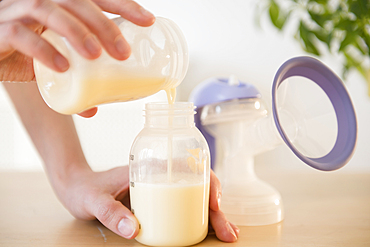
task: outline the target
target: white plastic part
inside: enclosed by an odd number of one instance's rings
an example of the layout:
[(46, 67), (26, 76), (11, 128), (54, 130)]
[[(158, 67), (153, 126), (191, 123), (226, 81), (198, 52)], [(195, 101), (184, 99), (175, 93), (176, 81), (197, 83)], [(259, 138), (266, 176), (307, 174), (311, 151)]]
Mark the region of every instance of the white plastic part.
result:
[(272, 119), (267, 113), (262, 101), (257, 98), (249, 99), (235, 100), (207, 106), (203, 108), (201, 119), (208, 132), (212, 134), (220, 144), (223, 155), (221, 161), (219, 155), (221, 151), (217, 149), (216, 162), (217, 171), (215, 171), (222, 181), (223, 191), (221, 206), (222, 210), (230, 221), (241, 226), (253, 226), (273, 224), (281, 221), (284, 217), (283, 205), (281, 197), (278, 191), (268, 184), (258, 178), (254, 171), (254, 156), (259, 153), (272, 149), (282, 141), (275, 129)]
[(235, 75), (231, 75), (229, 78), (228, 83), (230, 86), (236, 86), (240, 85), (240, 83), (238, 79)]

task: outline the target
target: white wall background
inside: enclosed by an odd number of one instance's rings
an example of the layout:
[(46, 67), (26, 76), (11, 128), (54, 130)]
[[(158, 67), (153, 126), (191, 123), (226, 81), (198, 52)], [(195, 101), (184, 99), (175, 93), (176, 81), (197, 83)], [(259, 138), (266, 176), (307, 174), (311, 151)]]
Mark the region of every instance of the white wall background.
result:
[[(292, 30), (289, 26), (285, 33), (278, 33), (267, 20), (267, 16), (263, 16), (260, 28), (256, 26), (255, 17), (257, 0), (231, 0), (227, 1), (215, 0), (142, 0), (137, 1), (156, 15), (166, 17), (175, 21), (183, 31), (188, 43), (190, 54), (190, 64), (188, 73), (178, 90), (178, 101), (186, 101), (191, 91), (197, 84), (210, 77), (236, 75), (240, 80), (254, 84), (264, 95), (265, 99), (269, 102), (271, 84), (275, 73), (281, 64), (290, 58), (301, 55), (305, 55), (297, 41), (293, 39)], [(165, 100), (163, 92), (150, 98), (136, 102), (122, 103), (100, 107), (98, 115), (91, 119), (75, 118), (82, 144), (89, 162), (97, 171), (120, 165), (127, 164), (129, 149), (134, 138), (142, 127), (142, 109), (145, 102), (157, 100)], [(0, 90), (0, 169), (17, 169), (40, 170), (42, 166), (39, 158), (14, 112), (4, 92)], [(366, 93), (367, 89), (364, 80), (356, 73), (352, 73), (346, 81), (346, 85), (351, 96), (357, 112), (359, 133), (356, 153), (347, 166), (340, 170), (344, 172), (355, 172), (370, 171), (370, 156), (369, 152), (370, 138), (370, 98)], [(267, 165), (277, 169), (290, 169), (303, 170), (310, 169), (297, 159), (287, 147), (282, 146), (256, 157), (256, 165), (261, 166)], [(341, 72), (340, 58), (333, 56), (327, 55), (320, 59), (340, 75)]]

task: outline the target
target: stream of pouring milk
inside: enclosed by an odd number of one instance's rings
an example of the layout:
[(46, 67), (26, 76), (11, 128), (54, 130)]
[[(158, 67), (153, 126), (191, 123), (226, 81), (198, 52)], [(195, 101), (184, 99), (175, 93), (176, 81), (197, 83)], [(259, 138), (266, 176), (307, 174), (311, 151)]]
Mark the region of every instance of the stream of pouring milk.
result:
[(173, 128), (173, 105), (175, 101), (176, 95), (176, 88), (170, 88), (165, 90), (167, 95), (167, 99), (170, 107), (169, 121), (169, 125), (168, 146), (167, 150), (168, 154), (167, 161), (167, 177), (168, 183), (171, 183), (172, 163), (172, 152), (173, 136), (173, 132), (172, 134)]

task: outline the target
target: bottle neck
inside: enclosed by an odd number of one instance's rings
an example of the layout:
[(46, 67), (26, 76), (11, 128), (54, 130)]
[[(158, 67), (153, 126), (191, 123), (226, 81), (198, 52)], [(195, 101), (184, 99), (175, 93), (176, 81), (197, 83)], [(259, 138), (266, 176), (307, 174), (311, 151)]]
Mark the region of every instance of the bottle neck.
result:
[(192, 102), (175, 102), (174, 104), (162, 103), (147, 103), (145, 107), (145, 127), (150, 128), (171, 129), (186, 128), (190, 128), (195, 126), (194, 119), (194, 107)]

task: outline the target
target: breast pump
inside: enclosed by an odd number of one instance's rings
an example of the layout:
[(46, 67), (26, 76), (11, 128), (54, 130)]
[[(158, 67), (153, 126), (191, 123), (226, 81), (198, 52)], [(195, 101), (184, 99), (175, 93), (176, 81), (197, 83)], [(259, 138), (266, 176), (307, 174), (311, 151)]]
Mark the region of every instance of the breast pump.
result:
[(190, 98), (198, 108), (198, 113), (196, 117), (196, 124), (206, 138), (210, 148), (212, 160), (212, 166), (222, 182), (223, 192), (221, 208), (229, 220), (239, 225), (253, 226), (258, 225), (266, 225), (280, 222), (284, 217), (284, 212), (282, 198), (277, 190), (257, 177), (254, 171), (254, 156), (272, 149), (284, 142), (300, 160), (314, 168), (325, 171), (337, 170), (348, 162), (354, 151), (357, 135), (357, 125), (355, 113), (351, 100), (342, 82), (332, 71), (319, 61), (310, 57), (298, 57), (289, 60), (282, 65), (276, 74), (272, 87), (272, 114), (270, 114), (258, 90), (253, 85), (241, 82), (234, 76), (227, 78), (211, 78), (198, 85), (193, 91)]

